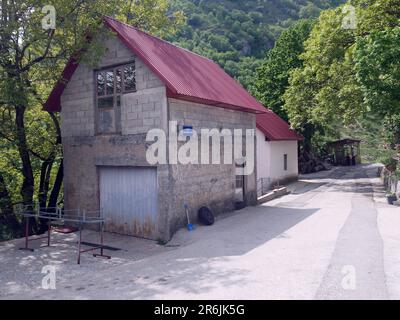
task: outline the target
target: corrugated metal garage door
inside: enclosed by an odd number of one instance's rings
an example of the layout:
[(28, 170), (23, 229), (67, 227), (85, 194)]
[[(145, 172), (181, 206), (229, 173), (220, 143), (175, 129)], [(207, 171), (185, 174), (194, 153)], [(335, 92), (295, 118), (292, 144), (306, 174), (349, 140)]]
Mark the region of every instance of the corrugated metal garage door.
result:
[(157, 208), (157, 172), (156, 168), (129, 167), (102, 167), (100, 170), (100, 207), (104, 216), (107, 220), (105, 227), (106, 231), (147, 238), (154, 238), (156, 230)]

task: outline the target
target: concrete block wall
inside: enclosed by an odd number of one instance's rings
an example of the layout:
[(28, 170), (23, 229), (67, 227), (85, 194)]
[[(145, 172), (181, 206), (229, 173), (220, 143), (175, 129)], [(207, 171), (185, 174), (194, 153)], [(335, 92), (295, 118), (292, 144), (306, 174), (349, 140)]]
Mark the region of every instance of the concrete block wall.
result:
[[(64, 182), (65, 202), (66, 209), (75, 209), (80, 208), (97, 213), (100, 209), (99, 178), (99, 168), (104, 166), (109, 167), (133, 167), (137, 166), (144, 167), (149, 166), (146, 157), (146, 151), (145, 134), (138, 135), (104, 135), (92, 137), (68, 137), (64, 139), (65, 178)], [(160, 187), (158, 191), (158, 204), (157, 227), (153, 234), (148, 236), (154, 239), (158, 239), (169, 240), (170, 236), (169, 230), (167, 226), (168, 209), (168, 204), (170, 200), (169, 175), (169, 166), (160, 164), (157, 168), (157, 182)]]
[(106, 51), (97, 66), (94, 66), (83, 63), (80, 64), (67, 85), (61, 98), (62, 112), (61, 111), (62, 137), (83, 136), (94, 136), (96, 133), (96, 116), (94, 92), (95, 88), (94, 77), (94, 69), (117, 64), (133, 61), (135, 58), (134, 54), (121, 42), (115, 37), (107, 37), (100, 35), (104, 44)]
[(63, 137), (80, 136), (93, 136), (95, 133), (95, 121), (94, 98), (93, 87), (94, 85), (93, 70), (88, 66), (81, 64), (77, 69), (70, 80), (61, 98), (62, 111), (61, 114), (61, 129)]
[[(186, 223), (186, 217), (184, 209), (185, 202), (189, 205), (191, 220), (196, 222), (198, 209), (202, 206), (207, 206), (217, 215), (221, 213), (234, 210), (235, 202), (235, 164), (199, 164), (179, 165), (170, 165), (171, 185), (172, 195), (169, 219), (170, 233), (172, 234)], [(170, 121), (177, 121), (179, 125), (192, 125), (199, 135), (201, 129), (211, 129), (215, 128), (234, 129), (255, 129), (255, 115), (202, 104), (193, 103), (174, 99), (168, 99), (169, 113), (169, 117)], [(246, 201), (248, 205), (252, 205), (256, 204), (257, 195), (256, 186), (255, 171), (252, 175), (246, 176), (245, 180), (246, 190)], [(221, 150), (223, 150), (223, 140), (221, 140)], [(184, 142), (177, 144), (179, 148)]]
[[(70, 80), (62, 96), (61, 102), (62, 106), (61, 120), (64, 154), (64, 200), (66, 209), (83, 209), (94, 212), (100, 210), (99, 177), (99, 166), (149, 166), (146, 160), (146, 149), (148, 144), (145, 140), (147, 131), (153, 127), (162, 128), (167, 128), (167, 105), (165, 87), (155, 74), (121, 42), (116, 37), (105, 39), (105, 45), (107, 49), (98, 66), (93, 66), (81, 63)], [(131, 62), (135, 60), (137, 92), (123, 95), (120, 116), (121, 134), (96, 134), (96, 122), (94, 69)], [(169, 197), (169, 166), (160, 164), (157, 168), (158, 184), (164, 187), (159, 189), (158, 198), (158, 228), (152, 237), (168, 240), (170, 236), (167, 224)]]
[[(255, 129), (255, 115), (236, 111), (172, 99), (167, 99), (165, 86), (151, 70), (116, 38), (112, 38), (105, 41), (108, 51), (99, 63), (101, 67), (131, 62), (135, 58), (136, 68), (137, 92), (123, 95), (120, 118), (121, 134), (98, 135), (96, 131), (96, 115), (94, 95), (94, 67), (82, 63), (77, 69), (62, 96), (62, 105), (61, 120), (64, 150), (65, 179), (64, 184), (66, 209), (82, 208), (91, 211), (99, 210), (100, 201), (99, 188), (99, 166), (148, 166), (146, 159), (146, 151), (149, 145), (145, 140), (146, 134), (151, 128), (162, 128), (168, 134), (168, 120), (176, 120), (180, 125), (187, 124), (193, 125), (196, 130), (203, 128)], [(183, 205), (188, 202), (193, 219), (196, 215), (198, 209), (204, 205), (210, 207), (216, 214), (234, 209), (235, 165), (200, 165), (157, 165), (158, 193), (158, 229), (152, 238), (156, 239), (169, 240), (177, 229), (185, 225), (186, 217)], [(246, 199), (248, 204), (256, 204), (256, 182), (254, 173), (246, 178)]]
[(177, 120), (179, 125), (190, 123), (193, 127), (199, 131), (202, 128), (224, 128), (233, 130), (234, 129), (255, 129), (255, 117), (253, 114), (212, 106), (174, 99), (168, 99), (169, 104), (170, 120)]
[(121, 121), (122, 135), (135, 134), (147, 132), (154, 128), (166, 128), (166, 117), (165, 115), (167, 107), (166, 90), (164, 86), (158, 86), (160, 87), (150, 88), (138, 91), (134, 93), (127, 94), (123, 96), (123, 103), (121, 115)]
[(162, 82), (144, 63), (141, 59), (136, 58), (136, 80), (137, 92), (126, 94), (123, 97), (121, 115), (121, 126), (123, 135), (143, 133), (155, 128), (162, 128), (166, 129), (166, 111), (167, 107), (166, 88)]
[(143, 61), (135, 56), (120, 40), (115, 37), (107, 37), (104, 41), (106, 52), (99, 63), (96, 67), (81, 63), (78, 67), (68, 84), (61, 98), (62, 110), (61, 114), (62, 132), (62, 137), (93, 136), (96, 134), (96, 122), (94, 69), (135, 61), (136, 73), (136, 82), (137, 92), (126, 94), (122, 96), (121, 116), (116, 116), (116, 119), (121, 119), (121, 130), (123, 135), (146, 133), (149, 129), (154, 128), (164, 127), (166, 123), (165, 119), (166, 99), (165, 87), (161, 80), (145, 65)]

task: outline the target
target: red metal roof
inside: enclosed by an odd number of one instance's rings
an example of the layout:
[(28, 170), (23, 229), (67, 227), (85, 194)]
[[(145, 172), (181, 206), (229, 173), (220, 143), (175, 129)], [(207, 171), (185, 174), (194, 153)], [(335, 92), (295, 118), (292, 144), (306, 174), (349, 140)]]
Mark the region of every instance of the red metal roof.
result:
[[(174, 45), (107, 16), (104, 20), (105, 25), (115, 32), (119, 39), (140, 58), (154, 73), (158, 75), (168, 89), (167, 93), (168, 97), (212, 105), (254, 113), (264, 113), (266, 109), (235, 80), (227, 74), (224, 70), (211, 60)], [(59, 81), (45, 104), (45, 109), (51, 111), (61, 111), (60, 97), (66, 85), (76, 68), (74, 61), (69, 61), (63, 74), (63, 80)]]
[(44, 105), (44, 109), (51, 112), (57, 111), (61, 111), (61, 96), (73, 74), (79, 65), (75, 58), (70, 58), (65, 67), (60, 78), (51, 92), (47, 100)]
[(290, 128), (289, 124), (272, 111), (266, 108), (267, 113), (261, 114), (256, 115), (256, 127), (264, 133), (268, 140), (274, 141), (293, 140), (303, 140), (303, 137)]

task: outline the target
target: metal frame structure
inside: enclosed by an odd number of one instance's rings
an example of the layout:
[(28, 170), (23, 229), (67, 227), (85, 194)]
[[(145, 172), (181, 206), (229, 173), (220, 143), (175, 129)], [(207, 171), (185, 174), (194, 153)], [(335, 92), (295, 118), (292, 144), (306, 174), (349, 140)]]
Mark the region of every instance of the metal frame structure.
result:
[[(36, 210), (32, 209), (28, 206), (18, 209), (15, 211), (25, 219), (25, 246), (19, 249), (34, 252), (34, 249), (29, 247), (29, 242), (47, 238), (47, 247), (50, 247), (51, 237), (51, 228), (53, 222), (69, 222), (78, 225), (78, 230), (79, 234), (78, 241), (78, 247), (77, 264), (80, 264), (81, 258), (81, 254), (97, 250), (100, 250), (100, 253), (94, 253), (93, 257), (101, 257), (111, 259), (111, 256), (104, 254), (104, 229), (105, 219), (101, 217), (99, 211), (73, 210), (63, 210), (60, 208), (51, 208), (51, 210), (47, 209), (49, 211), (41, 211), (38, 205)], [(82, 232), (86, 224), (98, 224), (100, 227), (100, 244), (94, 244), (95, 248), (83, 249), (82, 246)], [(29, 236), (29, 222), (31, 218), (44, 219), (48, 221), (48, 235), (42, 237), (30, 239)], [(100, 217), (93, 217), (96, 213)]]

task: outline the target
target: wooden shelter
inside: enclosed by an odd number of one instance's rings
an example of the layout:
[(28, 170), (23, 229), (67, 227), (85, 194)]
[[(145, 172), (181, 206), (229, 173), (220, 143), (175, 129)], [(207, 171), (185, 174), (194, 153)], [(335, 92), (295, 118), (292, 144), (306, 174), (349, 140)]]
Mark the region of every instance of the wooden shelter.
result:
[(348, 138), (332, 142), (328, 144), (328, 150), (332, 157), (332, 161), (334, 165), (343, 165), (347, 166), (361, 164), (361, 159), (360, 146), (361, 140)]

